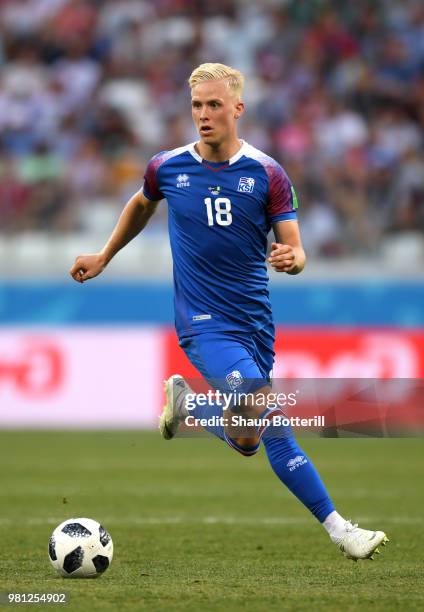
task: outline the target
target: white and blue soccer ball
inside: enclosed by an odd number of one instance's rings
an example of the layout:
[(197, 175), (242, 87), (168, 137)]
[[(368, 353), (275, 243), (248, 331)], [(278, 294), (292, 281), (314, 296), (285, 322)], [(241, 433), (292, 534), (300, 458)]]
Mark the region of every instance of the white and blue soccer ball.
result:
[(84, 578), (97, 577), (106, 571), (112, 562), (113, 554), (113, 543), (110, 534), (95, 520), (87, 518), (71, 518), (61, 523), (53, 532), (49, 540), (48, 551), (50, 562), (57, 572), (64, 577), (71, 578), (75, 577)]

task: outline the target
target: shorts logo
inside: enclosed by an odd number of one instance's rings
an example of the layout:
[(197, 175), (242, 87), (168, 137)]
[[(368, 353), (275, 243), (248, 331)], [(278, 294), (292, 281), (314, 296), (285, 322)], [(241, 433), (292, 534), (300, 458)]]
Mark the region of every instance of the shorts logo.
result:
[(185, 174), (179, 174), (177, 177), (177, 185), (176, 183), (177, 188), (188, 187), (190, 186), (189, 177), (188, 175), (184, 173)]
[(241, 177), (239, 181), (239, 183), (237, 191), (245, 193), (252, 193), (254, 188), (255, 182), (254, 178), (250, 177)]
[(240, 372), (236, 370), (235, 370), (226, 376), (226, 380), (231, 390), (234, 390), (241, 385), (244, 381), (242, 376)]
[(287, 466), (289, 469), (289, 471), (293, 471), (299, 467), (307, 463), (307, 459), (303, 456), (299, 455), (294, 458), (293, 458), (288, 461)]
[(212, 315), (208, 314), (202, 314), (200, 315), (194, 315), (192, 318), (193, 321), (199, 321), (208, 320), (212, 319)]

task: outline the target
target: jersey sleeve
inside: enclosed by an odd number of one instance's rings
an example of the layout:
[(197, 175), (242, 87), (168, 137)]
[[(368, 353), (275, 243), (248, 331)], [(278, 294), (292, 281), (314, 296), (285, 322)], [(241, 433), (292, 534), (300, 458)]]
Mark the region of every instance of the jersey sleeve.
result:
[(278, 221), (297, 220), (297, 199), (295, 191), (288, 177), (282, 167), (275, 161), (267, 170), (269, 182), (269, 187), (267, 203), (267, 211), (270, 222), (273, 223)]
[(144, 176), (144, 184), (143, 182), (142, 192), (146, 198), (153, 201), (157, 201), (162, 199), (165, 197), (161, 191), (159, 182), (158, 173), (161, 164), (163, 160), (163, 156), (159, 153), (150, 160), (147, 165)]

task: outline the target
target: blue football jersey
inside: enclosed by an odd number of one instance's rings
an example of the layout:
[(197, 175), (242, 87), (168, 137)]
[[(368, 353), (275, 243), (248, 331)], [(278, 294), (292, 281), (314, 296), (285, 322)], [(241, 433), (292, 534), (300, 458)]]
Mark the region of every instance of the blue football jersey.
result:
[(173, 259), (176, 330), (180, 338), (204, 332), (258, 330), (273, 320), (267, 287), (268, 281), (266, 262), (267, 235), (273, 222), (296, 219), (296, 197), (290, 181), (281, 166), (273, 159), (244, 141), (239, 151), (228, 162), (214, 163), (202, 159), (195, 150), (194, 143), (174, 150), (161, 152), (152, 158), (147, 166), (144, 178), (143, 193), (150, 200), (166, 199), (168, 203), (170, 241)]

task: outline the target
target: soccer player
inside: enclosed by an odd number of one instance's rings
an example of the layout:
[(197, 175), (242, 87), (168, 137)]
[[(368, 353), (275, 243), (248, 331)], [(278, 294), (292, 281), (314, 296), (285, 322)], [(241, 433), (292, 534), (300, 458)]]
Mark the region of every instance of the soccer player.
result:
[(344, 519), (336, 510), (314, 466), (287, 428), (260, 424), (273, 422), (272, 417), (281, 413), (281, 409), (267, 408), (257, 399), (271, 394), (271, 375), (274, 357), (274, 326), (267, 288), (268, 280), (266, 265), (267, 235), (272, 227), (274, 237), (268, 262), (277, 273), (298, 274), (304, 269), (305, 261), (297, 219), (297, 198), (293, 187), (281, 166), (273, 159), (237, 137), (237, 123), (244, 111), (242, 96), (244, 77), (239, 71), (225, 65), (208, 63), (198, 66), (190, 76), (192, 117), (199, 136), (199, 141), (170, 151), (162, 151), (151, 159), (146, 169), (143, 188), (128, 201), (110, 238), (100, 253), (78, 256), (70, 272), (75, 280), (82, 283), (100, 274), (113, 256), (143, 229), (162, 199), (167, 198), (169, 214), (169, 231), (174, 267), (175, 312), (176, 328), (180, 344), (191, 362), (216, 390), (244, 393), (245, 400), (231, 407), (230, 413), (258, 418), (259, 425), (242, 431), (232, 426), (232, 418), (223, 423), (223, 406), (218, 400), (205, 406), (198, 403), (188, 412), (186, 398), (192, 391), (182, 376), (174, 375), (165, 382), (166, 403), (160, 421), (160, 430), (165, 440), (174, 437), (180, 424), (190, 415), (196, 418), (219, 417), (206, 428), (242, 455), (253, 456), (263, 442), (271, 466), (277, 476), (323, 525), (330, 537), (347, 557), (355, 560), (369, 558), (388, 540), (384, 532), (364, 530)]

